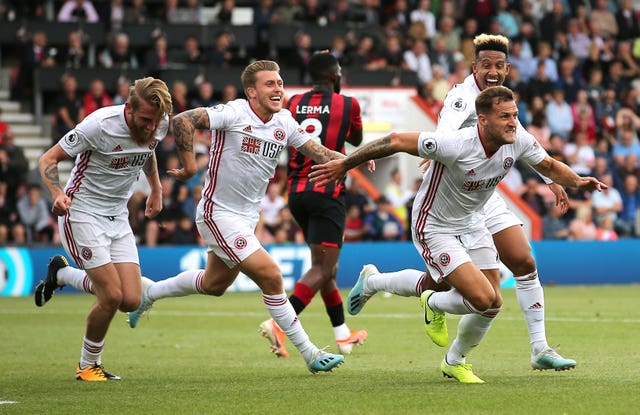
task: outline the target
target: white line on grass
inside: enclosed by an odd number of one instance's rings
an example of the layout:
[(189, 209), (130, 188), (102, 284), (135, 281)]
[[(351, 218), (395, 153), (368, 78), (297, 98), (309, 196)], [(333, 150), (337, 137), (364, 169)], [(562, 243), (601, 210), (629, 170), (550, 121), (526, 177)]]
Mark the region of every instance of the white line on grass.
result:
[[(152, 317), (154, 316), (217, 317), (248, 317), (263, 318), (269, 314), (266, 312), (244, 312), (204, 311), (190, 311), (160, 310), (154, 309), (148, 314)], [(640, 323), (640, 319), (620, 318), (572, 317), (559, 317), (547, 316), (544, 318), (548, 321), (583, 323), (587, 324), (596, 323), (623, 323), (636, 324)], [(359, 316), (358, 318), (365, 319), (414, 319), (422, 317), (420, 313), (414, 314), (409, 314), (403, 313), (397, 314), (383, 314), (371, 313)], [(39, 310), (28, 311), (6, 310), (0, 309), (0, 314), (10, 314), (19, 315), (30, 314), (45, 314)], [(47, 310), (46, 315), (85, 315), (87, 311), (53, 311)], [(504, 321), (520, 321), (524, 317), (499, 316), (497, 318)], [(310, 312), (306, 312), (302, 315), (316, 318), (326, 316), (323, 314)], [(449, 315), (446, 317), (455, 319), (460, 317), (455, 315)]]

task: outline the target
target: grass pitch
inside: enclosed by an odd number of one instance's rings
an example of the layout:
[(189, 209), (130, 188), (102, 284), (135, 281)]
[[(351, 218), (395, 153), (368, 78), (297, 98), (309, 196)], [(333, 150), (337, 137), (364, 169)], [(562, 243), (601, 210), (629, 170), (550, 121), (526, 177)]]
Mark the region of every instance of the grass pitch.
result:
[[(551, 344), (562, 344), (561, 354), (578, 360), (577, 369), (565, 372), (532, 371), (529, 365), (529, 345), (525, 324), (513, 290), (504, 290), (505, 306), (482, 344), (467, 358), (486, 385), (463, 385), (442, 376), (438, 368), (446, 349), (433, 345), (424, 334), (419, 299), (375, 296), (357, 317), (346, 316), (349, 327), (369, 330), (369, 339), (346, 358), (346, 363), (332, 373), (310, 374), (292, 344), (287, 345), (292, 357), (279, 360), (269, 353), (267, 341), (257, 334), (258, 324), (268, 317), (259, 293), (230, 293), (220, 298), (196, 296), (159, 301), (134, 331), (127, 326), (125, 314), (117, 314), (108, 335), (103, 361), (107, 370), (123, 377), (120, 382), (87, 383), (74, 381), (87, 311), (93, 300), (89, 295), (57, 295), (44, 308), (36, 308), (32, 298), (0, 298), (0, 414), (260, 414), (559, 414), (640, 414), (640, 357), (637, 352), (640, 339), (639, 286), (635, 286), (545, 287), (547, 336)], [(300, 316), (305, 328), (317, 346), (334, 345), (333, 334), (319, 296)], [(452, 316), (448, 320), (451, 339), (459, 318)]]

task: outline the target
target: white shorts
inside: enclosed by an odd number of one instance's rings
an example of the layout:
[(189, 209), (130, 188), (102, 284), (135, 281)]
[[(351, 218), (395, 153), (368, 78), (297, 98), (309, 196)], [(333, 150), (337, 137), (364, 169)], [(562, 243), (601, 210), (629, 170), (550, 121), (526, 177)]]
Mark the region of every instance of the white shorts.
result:
[(262, 247), (262, 246), (255, 234), (256, 223), (245, 219), (236, 214), (226, 213), (215, 213), (206, 219), (199, 211), (196, 218), (196, 225), (201, 236), (208, 246), (208, 251), (214, 253), (227, 264), (228, 268), (233, 268)]
[(484, 219), (484, 224), (492, 235), (497, 233), (512, 226), (523, 225), (522, 221), (510, 210), (502, 197), (495, 191), (483, 207), (482, 212)]
[(420, 241), (414, 241), (414, 245), (423, 259), (432, 278), (435, 282), (440, 282), (461, 265), (471, 261), (480, 269), (499, 269), (499, 258), (490, 233), (487, 229), (483, 229), (470, 232), (462, 235), (434, 234), (427, 235), (425, 239)]
[(139, 260), (135, 237), (130, 227), (127, 213), (116, 217), (106, 217), (73, 210), (66, 215), (58, 218), (58, 222), (62, 244), (66, 252), (81, 269), (92, 269), (110, 263), (132, 263), (139, 264)]

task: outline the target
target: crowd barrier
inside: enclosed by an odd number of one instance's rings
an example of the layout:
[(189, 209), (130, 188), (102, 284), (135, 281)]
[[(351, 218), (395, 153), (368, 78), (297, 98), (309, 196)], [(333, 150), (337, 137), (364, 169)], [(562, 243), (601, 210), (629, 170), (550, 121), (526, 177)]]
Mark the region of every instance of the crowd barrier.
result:
[[(636, 257), (640, 252), (640, 238), (613, 242), (580, 242), (540, 241), (532, 243), (537, 260), (540, 277), (543, 284), (625, 284), (640, 283), (640, 268)], [(424, 263), (410, 242), (391, 243), (353, 243), (344, 245), (340, 260), (338, 274), (338, 285), (342, 288), (349, 288), (354, 284), (363, 264), (374, 263), (382, 271), (392, 271), (407, 268), (424, 269)], [(2, 247), (0, 251), (0, 296), (16, 296), (31, 295), (36, 284), (45, 276), (49, 257), (64, 253), (61, 247), (42, 248)], [(139, 253), (143, 274), (154, 280), (164, 279), (187, 269), (204, 268), (207, 250), (199, 246), (182, 246), (164, 247), (140, 248)], [(306, 245), (273, 245), (265, 247), (281, 267), (285, 282), (285, 288), (289, 293), (295, 282), (310, 267), (310, 254)], [(231, 287), (229, 291), (252, 291), (257, 289), (254, 283), (242, 274)], [(513, 286), (513, 280), (505, 267), (502, 271), (503, 277), (503, 287)], [(74, 289), (66, 288), (61, 293), (73, 293)]]

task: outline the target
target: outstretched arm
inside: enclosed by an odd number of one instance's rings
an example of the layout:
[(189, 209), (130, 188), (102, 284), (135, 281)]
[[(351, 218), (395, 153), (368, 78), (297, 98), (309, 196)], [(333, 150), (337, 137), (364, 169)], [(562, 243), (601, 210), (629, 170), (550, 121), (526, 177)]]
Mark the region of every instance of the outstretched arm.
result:
[(192, 177), (197, 171), (197, 166), (194, 151), (193, 143), (195, 130), (206, 130), (210, 129), (210, 124), (209, 117), (204, 107), (199, 107), (194, 109), (185, 111), (174, 116), (171, 121), (172, 130), (174, 135), (179, 158), (183, 167), (179, 169), (173, 169), (166, 172), (170, 175), (182, 181), (185, 181)]
[(565, 164), (554, 159), (547, 155), (539, 164), (532, 166), (538, 172), (550, 178), (555, 182), (563, 186), (576, 187), (583, 190), (596, 190), (600, 191), (607, 188), (608, 186), (593, 177), (581, 177)]
[(373, 141), (360, 148), (347, 157), (341, 160), (336, 160), (325, 164), (312, 166), (313, 171), (309, 175), (310, 180), (319, 186), (323, 186), (330, 182), (342, 179), (347, 171), (367, 161), (384, 157), (400, 152), (404, 152), (414, 155), (418, 155), (418, 151), (417, 144), (419, 136), (419, 132), (405, 132), (401, 133), (392, 133), (382, 138)]

